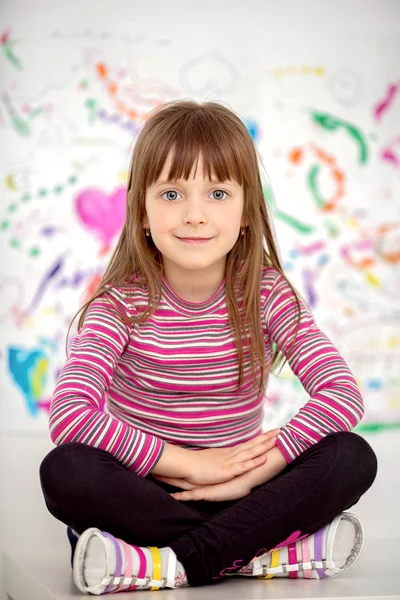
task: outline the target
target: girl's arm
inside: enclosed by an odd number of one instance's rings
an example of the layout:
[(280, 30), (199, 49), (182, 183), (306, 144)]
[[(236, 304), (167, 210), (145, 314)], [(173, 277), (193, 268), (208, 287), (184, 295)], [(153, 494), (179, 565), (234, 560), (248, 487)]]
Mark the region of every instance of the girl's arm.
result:
[(308, 401), (286, 425), (282, 427), (276, 443), (288, 463), (328, 434), (341, 431), (349, 431), (359, 423), (364, 413), (363, 399), (353, 374), (345, 361), (331, 341), (318, 327), (310, 310), (300, 298), (301, 310), (301, 321), (291, 356), (287, 355), (293, 341), (297, 323), (297, 306), (291, 289), (282, 275), (274, 269), (267, 268), (264, 272), (262, 295), (262, 317), (265, 335), (288, 357), (288, 362), (293, 372), (299, 379), (310, 396)]
[(267, 462), (242, 476), (244, 478), (251, 488), (261, 485), (271, 480), (283, 470), (287, 466), (287, 462), (284, 456), (278, 446), (276, 446), (267, 452)]
[(101, 296), (93, 301), (88, 308), (84, 323), (74, 340), (68, 357), (61, 371), (52, 396), (49, 415), (49, 426), (51, 439), (57, 445), (69, 442), (83, 443), (109, 452), (128, 469), (144, 477), (149, 472), (162, 454), (165, 444), (163, 440), (153, 435), (147, 434), (103, 412), (100, 408), (101, 400), (110, 386), (116, 366), (130, 339), (129, 325), (125, 324), (108, 302), (112, 302), (129, 315), (128, 307), (121, 293), (111, 288), (107, 293), (113, 296), (107, 301)]

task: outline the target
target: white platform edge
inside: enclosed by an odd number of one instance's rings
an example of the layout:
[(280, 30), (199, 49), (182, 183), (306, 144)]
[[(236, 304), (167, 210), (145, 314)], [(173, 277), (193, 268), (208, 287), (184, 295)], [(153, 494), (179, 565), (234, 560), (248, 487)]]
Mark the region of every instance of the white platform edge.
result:
[[(369, 549), (364, 564), (355, 565), (353, 569), (339, 579), (331, 578), (332, 585), (324, 589), (325, 581), (290, 581), (276, 580), (268, 590), (261, 591), (257, 581), (240, 581), (236, 579), (217, 586), (213, 590), (210, 586), (193, 588), (188, 587), (175, 590), (162, 590), (160, 600), (204, 600), (207, 596), (215, 600), (258, 600), (262, 599), (275, 600), (281, 599), (302, 600), (400, 600), (400, 577), (398, 571), (394, 568), (397, 563), (395, 552), (400, 546), (400, 540), (386, 540), (380, 539), (375, 549), (368, 543)], [(72, 575), (66, 586), (65, 577), (65, 551), (51, 553), (54, 563), (54, 569), (46, 571), (45, 582), (39, 581), (29, 569), (38, 559), (26, 558), (26, 564), (19, 552), (7, 551), (2, 552), (4, 592), (14, 600), (88, 600), (92, 595), (79, 593), (72, 581)], [(116, 600), (134, 600), (133, 592), (125, 593), (121, 592)], [(381, 574), (378, 590), (374, 574)], [(43, 556), (43, 564), (50, 563), (49, 556)], [(350, 589), (348, 585), (350, 579), (354, 580)], [(384, 547), (390, 560), (385, 559)], [(136, 600), (146, 600), (141, 595)], [(300, 586), (294, 590), (293, 583)], [(382, 589), (386, 587), (386, 592)]]

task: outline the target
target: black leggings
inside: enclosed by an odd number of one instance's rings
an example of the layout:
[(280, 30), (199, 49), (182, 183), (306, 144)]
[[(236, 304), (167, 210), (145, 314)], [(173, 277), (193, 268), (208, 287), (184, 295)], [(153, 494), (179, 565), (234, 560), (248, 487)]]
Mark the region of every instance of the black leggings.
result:
[(304, 452), (275, 477), (266, 483), (253, 489), (250, 495), (238, 500), (225, 502), (179, 501), (170, 496), (177, 488), (155, 480), (150, 475), (145, 478), (136, 475), (127, 469), (108, 452), (79, 443), (66, 443), (52, 449), (40, 464), (40, 480), (47, 508), (54, 517), (81, 533), (89, 527), (96, 527), (137, 546), (171, 547), (185, 568), (189, 584), (195, 586), (212, 583), (244, 566), (262, 550), (269, 551), (296, 532), (293, 539), (302, 535), (313, 533), (330, 522), (343, 511), (353, 506), (374, 482), (377, 471), (377, 457), (365, 439), (353, 432), (339, 432), (327, 436)]

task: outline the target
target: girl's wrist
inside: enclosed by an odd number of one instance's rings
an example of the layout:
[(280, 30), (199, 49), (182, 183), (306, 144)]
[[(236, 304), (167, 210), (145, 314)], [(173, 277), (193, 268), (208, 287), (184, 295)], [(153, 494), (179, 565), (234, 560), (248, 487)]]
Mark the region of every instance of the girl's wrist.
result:
[(192, 473), (193, 454), (191, 451), (169, 443), (166, 443), (162, 455), (150, 473), (167, 477), (183, 478), (185, 479), (190, 477)]
[(251, 488), (261, 485), (270, 480), (282, 471), (287, 465), (286, 460), (278, 446), (275, 446), (266, 452), (267, 460), (264, 464), (251, 470), (245, 475), (248, 479)]

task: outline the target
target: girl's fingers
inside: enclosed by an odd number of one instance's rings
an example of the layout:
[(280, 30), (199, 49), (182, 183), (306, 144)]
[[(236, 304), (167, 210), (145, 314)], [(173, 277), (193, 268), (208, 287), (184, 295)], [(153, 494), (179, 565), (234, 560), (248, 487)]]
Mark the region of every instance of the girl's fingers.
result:
[(262, 448), (267, 448), (267, 439), (259, 439), (258, 441), (253, 443), (250, 445), (245, 445), (237, 447), (231, 454), (230, 458), (235, 460), (235, 461), (253, 457), (259, 450), (263, 451)]
[(201, 487), (188, 491), (180, 492), (169, 494), (177, 500), (182, 501), (198, 500), (202, 500), (204, 497), (205, 492), (204, 491), (205, 488), (199, 488)]
[(229, 479), (245, 473), (265, 463), (268, 460), (265, 454), (250, 460), (247, 460), (233, 464), (227, 470), (227, 476), (229, 476)]
[(248, 449), (260, 444), (260, 443), (264, 443), (269, 441), (277, 436), (281, 432), (280, 427), (275, 429), (271, 430), (262, 434), (243, 444), (241, 444), (232, 449), (233, 450), (232, 454), (233, 456), (244, 450)]
[(180, 480), (180, 483), (175, 487), (179, 487), (184, 490), (190, 490), (197, 489), (201, 487), (200, 485), (196, 485), (191, 483), (186, 480)]
[(232, 459), (232, 463), (242, 462), (246, 460), (250, 460), (255, 458), (263, 454), (273, 447), (275, 442), (276, 438), (272, 438), (269, 440), (242, 451), (235, 455)]

